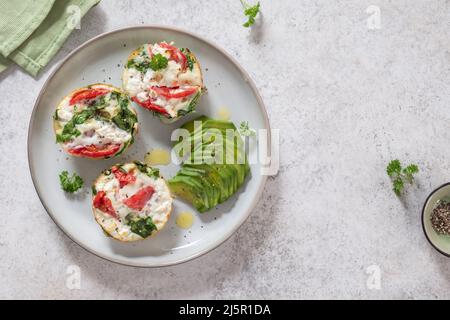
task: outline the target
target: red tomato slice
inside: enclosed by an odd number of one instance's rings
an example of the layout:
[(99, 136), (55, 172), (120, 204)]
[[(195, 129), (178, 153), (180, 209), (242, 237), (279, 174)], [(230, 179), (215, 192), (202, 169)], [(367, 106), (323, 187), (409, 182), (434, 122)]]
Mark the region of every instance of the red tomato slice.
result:
[(111, 200), (107, 197), (105, 192), (103, 191), (98, 191), (93, 201), (93, 206), (98, 209), (110, 215), (115, 218), (117, 218), (117, 216), (112, 204)]
[(73, 155), (78, 155), (93, 158), (97, 158), (110, 156), (114, 154), (119, 150), (121, 145), (120, 144), (112, 145), (112, 144), (104, 146), (100, 148), (92, 144), (93, 145), (84, 146), (72, 149), (71, 148), (68, 152)]
[(154, 102), (150, 99), (146, 101), (140, 101), (137, 97), (133, 97), (132, 100), (144, 108), (163, 114), (168, 115), (168, 112), (163, 108), (153, 103)]
[(107, 94), (111, 90), (99, 88), (101, 89), (86, 89), (75, 93), (72, 97), (69, 103), (71, 105), (83, 100), (91, 100), (97, 97)]
[(181, 64), (183, 70), (185, 70), (187, 66), (187, 59), (185, 55), (181, 52), (181, 50), (176, 47), (171, 45), (164, 42), (163, 42), (159, 44), (159, 46), (169, 51), (170, 55), (170, 59), (176, 61), (176, 62)]
[(124, 204), (130, 208), (136, 210), (140, 211), (144, 208), (145, 204), (149, 201), (152, 196), (154, 192), (154, 188), (150, 186), (148, 186), (143, 188), (138, 191), (133, 195), (127, 199), (123, 201)]
[(111, 170), (114, 174), (116, 178), (119, 182), (120, 188), (122, 188), (128, 184), (133, 183), (136, 181), (136, 177), (132, 174), (128, 173), (126, 173), (121, 170), (116, 166), (113, 166)]
[[(191, 95), (198, 91), (196, 87), (187, 88), (180, 91), (181, 90), (177, 87), (173, 88), (163, 87), (152, 86), (151, 89), (155, 91), (157, 94), (162, 96), (166, 98), (167, 99), (178, 99), (186, 97)], [(179, 92), (174, 92), (177, 91)]]

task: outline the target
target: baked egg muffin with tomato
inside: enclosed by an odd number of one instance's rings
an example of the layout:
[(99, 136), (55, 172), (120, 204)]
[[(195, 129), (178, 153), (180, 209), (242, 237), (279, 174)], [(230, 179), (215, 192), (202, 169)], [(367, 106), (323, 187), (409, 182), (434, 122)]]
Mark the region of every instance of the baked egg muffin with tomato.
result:
[(153, 112), (155, 115), (159, 116), (162, 121), (168, 123), (175, 121), (181, 117), (194, 111), (200, 97), (205, 90), (203, 86), (203, 81), (201, 69), (198, 61), (194, 54), (187, 48), (176, 48), (173, 43), (161, 42), (152, 44), (144, 44), (132, 52), (128, 58), (122, 77), (123, 84), (123, 88), (133, 101), (142, 107)]
[(101, 174), (94, 183), (92, 188), (93, 196), (92, 208), (96, 220), (106, 234), (118, 240), (127, 242), (141, 240), (149, 237), (162, 229), (168, 220), (172, 209), (172, 197), (169, 189), (165, 181), (160, 175), (158, 170), (136, 161), (129, 163), (115, 165)]
[(53, 125), (56, 136), (56, 142), (60, 144), (63, 150), (70, 155), (87, 158), (104, 159), (119, 155), (127, 149), (133, 142), (138, 129), (137, 115), (127, 95), (119, 89), (107, 84), (95, 84), (75, 90), (64, 98), (58, 105), (53, 118)]

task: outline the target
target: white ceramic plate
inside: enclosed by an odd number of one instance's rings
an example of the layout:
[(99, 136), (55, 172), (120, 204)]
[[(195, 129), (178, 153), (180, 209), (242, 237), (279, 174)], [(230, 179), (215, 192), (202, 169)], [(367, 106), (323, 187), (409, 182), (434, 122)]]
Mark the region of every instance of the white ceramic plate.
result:
[[(259, 163), (251, 166), (252, 174), (240, 191), (227, 201), (209, 212), (200, 214), (187, 204), (175, 199), (171, 217), (166, 227), (154, 237), (134, 243), (122, 243), (105, 236), (95, 221), (91, 209), (91, 195), (90, 186), (101, 171), (116, 163), (132, 160), (142, 160), (145, 154), (153, 148), (171, 149), (170, 135), (172, 130), (182, 125), (187, 119), (168, 125), (163, 124), (149, 112), (136, 106), (141, 127), (135, 143), (122, 157), (106, 160), (93, 160), (70, 157), (64, 154), (56, 143), (52, 127), (52, 116), (59, 100), (74, 89), (93, 83), (104, 82), (121, 87), (121, 77), (123, 65), (129, 53), (143, 43), (163, 41), (174, 41), (177, 46), (190, 48), (197, 56), (201, 64), (208, 92), (200, 101), (196, 114), (217, 117), (219, 108), (225, 107), (229, 109), (232, 121), (238, 126), (241, 121), (248, 120), (252, 128), (270, 130), (266, 111), (262, 101), (251, 79), (232, 57), (212, 43), (185, 31), (161, 26), (139, 26), (118, 30), (100, 35), (80, 46), (57, 66), (44, 85), (36, 101), (29, 125), (28, 142), (28, 154), (31, 176), (38, 194), (46, 210), (58, 226), (74, 241), (89, 251), (103, 258), (122, 264), (147, 267), (172, 265), (195, 258), (217, 247), (236, 231), (249, 215), (263, 190), (266, 177), (261, 175)], [(85, 180), (85, 187), (82, 193), (76, 196), (65, 194), (60, 188), (58, 175), (62, 170), (75, 171)], [(175, 222), (177, 215), (183, 211), (194, 212), (194, 225), (188, 230), (180, 229)], [(171, 178), (177, 171), (178, 167), (172, 164), (160, 168), (164, 178)]]

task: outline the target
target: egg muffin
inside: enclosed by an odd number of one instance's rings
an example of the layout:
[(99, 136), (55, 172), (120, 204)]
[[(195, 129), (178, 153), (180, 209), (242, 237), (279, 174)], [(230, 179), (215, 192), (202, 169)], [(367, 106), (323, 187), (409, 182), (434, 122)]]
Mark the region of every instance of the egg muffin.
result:
[(195, 55), (188, 48), (176, 48), (173, 43), (161, 42), (152, 44), (144, 44), (132, 52), (126, 62), (122, 77), (124, 91), (130, 96), (132, 100), (142, 107), (151, 111), (160, 118), (163, 122), (170, 123), (194, 111), (200, 97), (205, 90), (203, 84), (203, 79), (200, 65)]
[(106, 84), (94, 84), (76, 90), (69, 94), (59, 103), (53, 117), (53, 126), (56, 137), (56, 142), (60, 144), (64, 151), (73, 156), (96, 159), (106, 159), (123, 153), (133, 142), (138, 130), (137, 115), (130, 100), (122, 90)]
[(95, 219), (102, 228), (106, 234), (118, 240), (127, 242), (141, 240), (150, 237), (163, 228), (169, 218), (172, 208), (172, 197), (169, 189), (164, 179), (160, 176), (159, 171), (140, 162), (134, 162), (115, 165), (101, 174), (94, 183), (92, 189), (93, 195), (92, 206)]

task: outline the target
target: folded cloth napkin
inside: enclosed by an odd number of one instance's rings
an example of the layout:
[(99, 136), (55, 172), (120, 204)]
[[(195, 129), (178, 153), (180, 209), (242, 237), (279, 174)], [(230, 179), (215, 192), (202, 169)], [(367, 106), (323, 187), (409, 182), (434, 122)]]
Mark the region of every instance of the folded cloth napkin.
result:
[(0, 0), (0, 72), (6, 69), (11, 62), (16, 63), (29, 73), (34, 76), (43, 68), (58, 51), (72, 31), (79, 25), (79, 20), (94, 6), (101, 0)]

